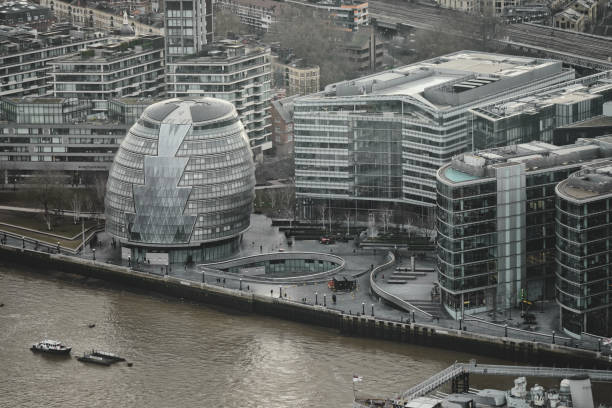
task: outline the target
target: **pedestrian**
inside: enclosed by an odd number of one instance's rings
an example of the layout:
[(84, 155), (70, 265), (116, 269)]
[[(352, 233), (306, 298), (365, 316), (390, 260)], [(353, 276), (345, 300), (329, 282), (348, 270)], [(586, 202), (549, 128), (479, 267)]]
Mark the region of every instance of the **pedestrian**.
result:
[(247, 291), (250, 291), (250, 287), (251, 286), (247, 285)]
[(263, 247), (264, 246), (260, 245), (260, 252), (263, 252)]

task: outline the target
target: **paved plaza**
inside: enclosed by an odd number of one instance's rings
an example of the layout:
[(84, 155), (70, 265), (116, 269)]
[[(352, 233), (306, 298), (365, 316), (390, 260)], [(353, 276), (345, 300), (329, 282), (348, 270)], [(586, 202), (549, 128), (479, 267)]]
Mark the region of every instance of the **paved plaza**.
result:
[[(355, 247), (353, 241), (325, 245), (313, 240), (295, 241), (290, 247), (284, 234), (271, 225), (271, 220), (265, 216), (253, 214), (251, 220), (251, 228), (244, 234), (239, 253), (233, 258), (285, 251), (330, 253), (346, 260), (345, 268), (335, 276), (339, 278), (357, 279), (357, 289), (351, 292), (332, 292), (327, 285), (328, 276), (318, 281), (292, 284), (277, 284), (250, 281), (245, 277), (242, 282), (233, 275), (207, 273), (203, 274), (198, 266), (169, 265), (169, 275), (177, 278), (235, 289), (240, 289), (261, 295), (277, 297), (281, 294), (284, 299), (312, 305), (316, 304), (354, 315), (363, 314), (372, 315), (372, 310), (377, 318), (401, 322), (414, 321), (421, 323), (433, 324), (446, 328), (459, 329), (459, 322), (440, 307), (438, 297), (432, 298), (432, 289), (437, 279), (434, 270), (434, 262), (432, 258), (415, 259), (415, 269), (427, 272), (404, 284), (388, 283), (395, 268), (410, 268), (410, 254), (400, 249), (397, 263), (377, 276), (376, 284), (386, 291), (427, 311), (438, 318), (433, 321), (423, 316), (398, 309), (379, 299), (370, 292), (370, 267), (385, 263), (387, 250), (362, 249)], [(523, 325), (519, 310), (493, 315), (489, 313), (466, 317), (462, 327), (467, 330), (502, 337), (508, 332), (509, 337), (552, 343), (555, 329), (555, 343), (594, 349), (599, 346), (592, 342), (572, 340), (558, 332), (558, 307), (553, 300), (536, 306), (531, 310), (536, 316), (536, 323), (531, 326)], [(91, 249), (89, 245), (77, 256), (87, 259), (93, 259), (95, 254), (96, 261), (128, 266), (128, 262), (121, 259), (120, 249), (111, 245), (112, 240), (107, 233), (98, 233), (98, 245)], [(160, 265), (130, 265), (130, 267), (144, 272), (162, 275), (166, 273)], [(22, 240), (7, 237), (7, 245), (19, 247), (23, 245)], [(26, 242), (26, 249), (34, 249), (34, 244)], [(48, 251), (40, 243), (38, 250)], [(335, 293), (336, 303), (332, 300)], [(53, 253), (55, 248), (48, 248)]]

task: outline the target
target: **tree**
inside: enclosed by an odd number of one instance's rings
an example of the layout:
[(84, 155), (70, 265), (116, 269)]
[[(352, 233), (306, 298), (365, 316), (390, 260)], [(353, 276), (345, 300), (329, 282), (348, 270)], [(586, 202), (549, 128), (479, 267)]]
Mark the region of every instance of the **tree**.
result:
[(99, 222), (99, 214), (104, 211), (104, 201), (106, 188), (107, 176), (99, 174), (95, 176), (89, 189), (89, 206), (91, 211), (97, 213), (97, 219)]
[(52, 208), (58, 208), (57, 203), (58, 204), (62, 197), (61, 192), (61, 177), (51, 172), (42, 171), (34, 175), (31, 181), (32, 184), (29, 190), (30, 199), (34, 203), (42, 210), (42, 215), (48, 231), (51, 231), (53, 226), (53, 215)]
[(214, 13), (214, 33), (215, 37), (220, 37), (224, 38), (228, 36), (228, 33), (233, 33), (238, 34), (242, 33), (246, 31), (244, 26), (241, 21), (238, 15), (227, 9), (220, 8), (216, 5)]
[(72, 191), (72, 195), (70, 203), (73, 214), (73, 224), (77, 224), (81, 216), (81, 209), (83, 202), (83, 195), (81, 191), (77, 188)]
[(278, 22), (272, 26), (271, 30), (264, 38), (267, 43), (278, 42), (284, 48), (291, 49), (297, 57), (303, 59), (306, 64), (318, 65), (320, 69), (320, 82), (321, 86), (351, 78), (356, 77), (355, 63), (350, 62), (343, 47), (351, 33), (347, 33), (339, 29), (327, 15), (315, 9), (286, 7), (282, 9)]

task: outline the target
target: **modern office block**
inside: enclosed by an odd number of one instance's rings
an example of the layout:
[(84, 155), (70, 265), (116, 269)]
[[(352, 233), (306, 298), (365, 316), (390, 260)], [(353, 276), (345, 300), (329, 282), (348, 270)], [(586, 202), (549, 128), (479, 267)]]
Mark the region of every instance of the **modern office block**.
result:
[(574, 71), (562, 69), (561, 62), (541, 59), (464, 51), (364, 77), (327, 86), (324, 91), (296, 99), (294, 109), (296, 196), (301, 205), (330, 207), (343, 211), (368, 212), (387, 208), (406, 209), (420, 213), (435, 206), (436, 196), (436, 171), (454, 156), (471, 149), (468, 109), (524, 94), (574, 78)]
[[(610, 248), (612, 244), (612, 160), (605, 160), (586, 165), (556, 186), (557, 204), (557, 253), (556, 260), (558, 264), (556, 285), (558, 302), (561, 308), (560, 322), (564, 331), (574, 337), (578, 337), (584, 332), (606, 337), (612, 336), (612, 268), (610, 264)], [(612, 148), (612, 140), (610, 140), (608, 148)]]
[(242, 233), (249, 227), (255, 183), (253, 162), (245, 130), (234, 107), (228, 102), (211, 98), (196, 98), (192, 97), (166, 100), (152, 105), (145, 110), (139, 120), (129, 130), (116, 156), (109, 174), (105, 202), (106, 228), (129, 252), (134, 263), (148, 261), (161, 264), (212, 261), (228, 257), (238, 248)]
[(555, 260), (557, 240), (555, 233), (555, 186), (586, 164), (612, 156), (612, 137), (593, 139), (580, 139), (573, 145), (561, 147), (539, 142), (515, 145), (460, 155), (437, 171), (437, 271), (442, 292), (441, 301), (450, 315), (459, 318), (465, 314), (489, 311), (509, 312), (522, 299), (533, 301), (553, 298), (556, 266)]
[(562, 143), (558, 140), (552, 140), (555, 129), (593, 118), (603, 114), (603, 104), (612, 100), (612, 71), (595, 74), (561, 84), (545, 90), (536, 91), (524, 96), (494, 103), (489, 105), (471, 109), (472, 150), (479, 150), (521, 143), (526, 143), (534, 140), (557, 144), (572, 144), (576, 139)]
[(167, 92), (170, 97), (205, 96), (226, 100), (235, 106), (248, 134), (250, 145), (255, 157), (261, 157), (263, 151), (271, 148), (272, 144), (269, 139), (271, 132), (270, 110), (271, 92), (270, 48), (256, 44), (246, 44), (233, 40), (224, 40), (208, 46), (196, 55), (169, 63), (167, 67)]

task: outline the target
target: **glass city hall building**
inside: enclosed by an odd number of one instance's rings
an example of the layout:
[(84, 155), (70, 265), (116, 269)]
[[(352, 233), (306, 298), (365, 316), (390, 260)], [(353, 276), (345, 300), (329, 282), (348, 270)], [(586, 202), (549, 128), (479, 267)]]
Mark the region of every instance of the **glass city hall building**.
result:
[(166, 264), (211, 261), (227, 258), (237, 250), (243, 232), (249, 227), (254, 191), (254, 166), (245, 130), (233, 105), (228, 102), (211, 98), (196, 97), (171, 99), (150, 105), (129, 131), (120, 146), (110, 170), (105, 201), (106, 230), (117, 239), (133, 261)]
[[(558, 237), (556, 233), (556, 186), (586, 164), (612, 156), (612, 137), (594, 139), (579, 139), (576, 144), (561, 147), (541, 142), (534, 142), (486, 150), (454, 157), (450, 163), (440, 168), (437, 173), (437, 270), (442, 293), (442, 303), (451, 316), (460, 318), (465, 314), (489, 311), (506, 311), (524, 299), (532, 301), (554, 298), (559, 282), (556, 278)], [(565, 297), (557, 294), (559, 301), (564, 302)]]

